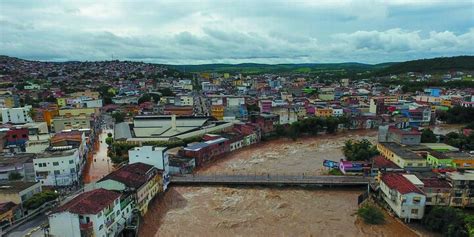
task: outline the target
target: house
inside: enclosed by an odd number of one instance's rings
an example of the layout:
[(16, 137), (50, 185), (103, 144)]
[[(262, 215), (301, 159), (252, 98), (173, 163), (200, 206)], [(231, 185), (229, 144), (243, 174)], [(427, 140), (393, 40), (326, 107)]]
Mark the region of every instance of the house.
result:
[(91, 191), (82, 193), (77, 196), (68, 202), (52, 211), (48, 216), (49, 222), (49, 234), (52, 236), (66, 236), (71, 237), (94, 236), (117, 236), (124, 228), (126, 224), (131, 218), (133, 201), (131, 197), (117, 192), (104, 189), (96, 189)]
[(146, 146), (137, 147), (133, 148), (128, 151), (129, 157), (129, 164), (142, 163), (150, 165), (160, 170), (162, 174), (163, 184), (163, 190), (166, 190), (170, 180), (169, 173), (169, 156), (166, 147)]
[(36, 177), (35, 174), (33, 160), (36, 156), (35, 154), (31, 153), (18, 153), (16, 154), (0, 154), (0, 181), (4, 181), (9, 180), (10, 175), (13, 173), (17, 173), (21, 175), (23, 181), (34, 182)]
[(416, 169), (418, 170), (423, 169), (427, 169), (427, 163), (426, 159), (412, 151), (403, 146), (393, 142), (379, 142), (377, 145), (377, 149), (380, 153), (380, 154), (394, 163), (398, 166), (405, 169)]
[(333, 116), (333, 112), (331, 108), (316, 108), (315, 111), (315, 116), (318, 117), (329, 117)]
[(425, 193), (426, 197), (426, 205), (430, 205), (443, 206), (449, 205), (450, 198), (451, 192), (451, 187), (448, 181), (444, 180), (445, 179), (433, 178), (422, 178), (421, 181), (425, 185), (420, 189)]
[(162, 172), (153, 166), (148, 164), (140, 163), (133, 163), (122, 167), (119, 169), (112, 172), (96, 182), (95, 187), (131, 194), (137, 208), (143, 216), (148, 210), (148, 206), (150, 202), (158, 193), (163, 191), (163, 183)]
[(474, 207), (474, 197), (471, 196), (474, 192), (474, 172), (470, 171), (462, 172), (455, 172), (447, 172), (446, 177), (447, 181), (451, 184), (452, 190), (449, 203), (450, 203), (450, 206), (459, 207)]
[(391, 125), (388, 129), (387, 138), (388, 142), (394, 142), (405, 145), (416, 145), (420, 144), (421, 140), (421, 132), (417, 130), (413, 129), (403, 129), (397, 128)]
[(0, 229), (2, 229), (6, 226), (11, 226), (12, 222), (21, 217), (21, 209), (19, 205), (11, 201), (9, 202), (0, 203)]
[(444, 152), (446, 153), (442, 153), (447, 157), (449, 157), (452, 161), (454, 165), (457, 169), (474, 169), (474, 156), (468, 153), (460, 152)]
[(397, 173), (386, 173), (382, 175), (380, 183), (380, 189), (383, 200), (387, 203), (390, 208), (398, 217), (403, 219), (408, 222), (412, 219), (422, 219), (424, 215), (424, 212), (426, 200), (426, 196), (421, 189), (416, 186), (411, 182), (406, 177), (401, 174)]
[(428, 150), (427, 155), (427, 163), (432, 166), (430, 167), (437, 168), (452, 168), (456, 167), (456, 165), (453, 161), (452, 158), (449, 157), (443, 153), (432, 150)]
[(42, 191), (41, 184), (37, 182), (10, 181), (10, 182), (0, 183), (0, 203), (9, 202), (13, 202), (16, 204), (23, 204), (27, 200), (33, 196), (33, 195)]
[(385, 158), (385, 157), (379, 155), (372, 158), (372, 168), (371, 166), (372, 171), (371, 173), (373, 177), (381, 172), (385, 173), (388, 172), (404, 172), (404, 169), (401, 168), (390, 160)]

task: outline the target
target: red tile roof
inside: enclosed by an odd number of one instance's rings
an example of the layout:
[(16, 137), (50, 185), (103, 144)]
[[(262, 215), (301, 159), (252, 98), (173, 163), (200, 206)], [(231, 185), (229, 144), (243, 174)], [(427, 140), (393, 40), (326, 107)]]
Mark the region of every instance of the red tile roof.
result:
[(51, 139), (51, 144), (63, 141), (74, 141), (81, 142), (82, 140), (82, 132), (78, 131), (72, 131), (70, 132), (66, 132), (56, 133)]
[(3, 214), (11, 210), (16, 208), (17, 206), (18, 208), (18, 205), (10, 201), (11, 202), (0, 203), (0, 214)]
[(448, 181), (436, 178), (424, 178), (426, 179), (421, 179), (422, 183), (423, 182), (425, 188), (451, 188), (451, 187)]
[(152, 165), (141, 163), (134, 163), (132, 164), (126, 165), (102, 178), (99, 182), (106, 180), (114, 180), (124, 184), (128, 187), (136, 188), (137, 189), (143, 185), (147, 182), (149, 178), (149, 174), (147, 174), (150, 170), (154, 168)]
[(64, 212), (69, 212), (77, 214), (96, 214), (110, 205), (118, 198), (122, 195), (120, 193), (104, 189), (100, 188), (102, 189), (97, 189), (87, 192), (81, 194), (76, 197), (70, 201), (54, 210), (53, 213)]
[(382, 175), (382, 182), (386, 184), (390, 189), (394, 189), (401, 193), (401, 194), (414, 193), (424, 194), (423, 192), (407, 179), (401, 174), (395, 173), (386, 173)]
[(373, 167), (376, 168), (384, 168), (397, 169), (401, 169), (400, 167), (393, 162), (387, 159), (382, 156), (377, 156), (373, 158)]

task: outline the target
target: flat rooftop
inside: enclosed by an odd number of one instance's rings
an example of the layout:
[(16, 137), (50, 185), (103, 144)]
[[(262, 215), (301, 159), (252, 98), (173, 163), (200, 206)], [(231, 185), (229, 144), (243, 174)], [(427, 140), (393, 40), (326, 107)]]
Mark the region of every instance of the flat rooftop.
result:
[(407, 148), (409, 147), (402, 146), (396, 143), (392, 142), (383, 142), (379, 144), (381, 144), (385, 147), (390, 150), (397, 155), (404, 159), (425, 159), (412, 151)]
[(14, 181), (10, 182), (4, 182), (0, 183), (0, 193), (18, 193), (32, 186), (37, 184), (37, 182), (27, 182), (17, 181)]

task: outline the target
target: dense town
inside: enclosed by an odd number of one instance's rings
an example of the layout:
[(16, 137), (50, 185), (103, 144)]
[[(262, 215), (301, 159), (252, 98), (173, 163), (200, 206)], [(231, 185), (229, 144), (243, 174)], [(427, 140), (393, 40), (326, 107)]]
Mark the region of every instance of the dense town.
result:
[[(474, 128), (474, 87), (430, 86), (429, 81), (436, 80), (451, 86), (457, 82), (472, 81), (472, 70), (453, 69), (435, 73), (406, 72), (381, 76), (360, 74), (353, 77), (329, 71), (314, 75), (302, 73), (269, 73), (257, 74), (202, 72), (185, 72), (176, 67), (144, 63), (115, 61), (99, 62), (69, 62), (61, 63), (29, 61), (6, 57), (0, 57), (0, 107), (2, 122), (0, 129), (0, 218), (1, 230), (5, 234), (37, 218), (38, 214), (46, 214), (48, 219), (34, 230), (48, 236), (135, 236), (141, 219), (169, 188), (174, 177), (185, 177), (233, 152), (279, 137), (295, 140), (305, 137), (359, 130), (378, 130), (377, 143), (348, 140), (343, 148), (345, 157), (338, 160), (325, 160), (321, 165), (329, 176), (363, 177), (368, 179), (369, 192), (377, 203), (403, 222), (422, 221), (435, 206), (462, 208), (474, 207)], [(432, 127), (445, 123), (463, 124), (458, 131), (442, 134), (433, 133)], [(403, 81), (410, 83), (427, 83), (421, 90), (412, 90), (405, 84), (385, 84), (383, 80)], [(467, 223), (470, 234), (474, 233), (474, 223)]]

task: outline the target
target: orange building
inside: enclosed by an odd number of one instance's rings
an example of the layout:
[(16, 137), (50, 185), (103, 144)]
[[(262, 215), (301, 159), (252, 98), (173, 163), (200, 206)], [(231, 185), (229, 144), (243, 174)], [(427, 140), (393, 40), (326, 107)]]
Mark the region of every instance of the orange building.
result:
[(211, 108), (211, 116), (212, 116), (219, 120), (223, 120), (224, 114), (224, 106), (222, 105), (212, 105)]
[(328, 108), (317, 108), (315, 111), (315, 116), (318, 117), (328, 117), (332, 116), (333, 112), (332, 109)]

